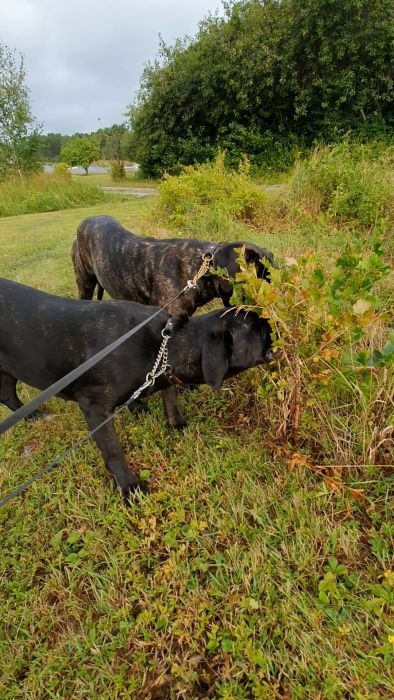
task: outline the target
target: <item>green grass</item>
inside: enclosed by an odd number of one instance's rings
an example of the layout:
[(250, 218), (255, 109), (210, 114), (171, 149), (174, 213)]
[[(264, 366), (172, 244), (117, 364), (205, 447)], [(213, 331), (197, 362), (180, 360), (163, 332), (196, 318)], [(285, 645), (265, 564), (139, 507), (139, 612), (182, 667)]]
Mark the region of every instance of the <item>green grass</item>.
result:
[[(181, 403), (189, 422), (184, 432), (175, 434), (167, 430), (158, 396), (149, 401), (150, 414), (137, 418), (119, 416), (118, 431), (129, 463), (151, 482), (151, 495), (125, 510), (105, 471), (99, 451), (90, 443), (0, 512), (2, 551), (0, 567), (0, 699), (4, 700), (62, 698), (169, 700), (180, 698), (256, 699), (389, 700), (393, 691), (393, 609), (394, 603), (392, 506), (389, 467), (383, 479), (372, 470), (348, 470), (347, 483), (364, 489), (370, 504), (352, 498), (348, 491), (329, 490), (322, 478), (301, 466), (291, 469), (265, 440), (267, 430), (252, 394), (261, 370), (252, 370), (217, 394), (206, 388), (182, 394)], [(111, 214), (136, 233), (164, 234), (152, 221), (153, 198), (103, 203), (87, 208), (8, 218), (0, 221), (0, 275), (53, 292), (77, 296), (69, 254), (78, 222), (88, 214)], [(87, 430), (77, 406), (54, 399), (47, 404), (53, 419), (20, 424), (3, 437), (0, 446), (0, 494), (6, 493), (38, 470)], [(248, 238), (267, 245), (276, 253), (299, 252), (313, 242), (323, 253), (340, 249), (340, 235), (326, 238), (288, 226), (284, 236), (245, 229)], [(22, 385), (20, 397), (28, 401), (36, 392)], [(9, 412), (0, 407), (0, 419)]]
[(72, 243), (75, 238), (77, 226), (85, 217), (95, 215), (111, 215), (121, 220), (128, 229), (137, 233), (148, 233), (153, 230), (148, 218), (153, 203), (150, 198), (128, 198), (123, 201), (111, 196), (108, 200), (93, 207), (85, 207), (47, 213), (26, 215), (21, 217), (11, 217), (0, 219), (0, 274), (16, 281), (43, 289), (45, 291), (72, 296), (77, 294), (70, 253)]
[(20, 214), (44, 212), (84, 206), (90, 206), (101, 201), (105, 201), (108, 196), (93, 183), (82, 179), (77, 182), (71, 178), (64, 175), (37, 174), (23, 179), (17, 177), (0, 182), (0, 217), (13, 216)]

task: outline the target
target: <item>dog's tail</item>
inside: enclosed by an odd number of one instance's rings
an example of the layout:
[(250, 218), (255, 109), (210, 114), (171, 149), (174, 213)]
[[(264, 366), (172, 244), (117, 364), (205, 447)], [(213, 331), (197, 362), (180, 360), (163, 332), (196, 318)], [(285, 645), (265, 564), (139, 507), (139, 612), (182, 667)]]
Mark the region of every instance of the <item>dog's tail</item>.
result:
[(98, 282), (97, 289), (97, 300), (101, 301), (103, 298), (104, 289)]

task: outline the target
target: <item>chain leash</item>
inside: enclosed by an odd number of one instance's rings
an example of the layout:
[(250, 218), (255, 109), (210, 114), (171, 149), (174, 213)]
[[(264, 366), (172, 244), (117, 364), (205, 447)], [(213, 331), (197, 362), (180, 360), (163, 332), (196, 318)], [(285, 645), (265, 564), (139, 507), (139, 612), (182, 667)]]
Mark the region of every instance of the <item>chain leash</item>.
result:
[(213, 254), (206, 253), (202, 255), (202, 262), (200, 267), (198, 271), (192, 280), (188, 280), (186, 285), (185, 290), (195, 288), (198, 281), (209, 269), (211, 265), (213, 258)]

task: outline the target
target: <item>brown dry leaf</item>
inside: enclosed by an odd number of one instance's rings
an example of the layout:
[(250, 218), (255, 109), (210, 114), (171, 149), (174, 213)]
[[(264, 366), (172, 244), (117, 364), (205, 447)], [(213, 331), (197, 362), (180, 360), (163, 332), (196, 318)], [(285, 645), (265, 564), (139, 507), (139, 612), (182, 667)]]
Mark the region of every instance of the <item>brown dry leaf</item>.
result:
[(329, 488), (334, 491), (337, 490), (339, 490), (341, 488), (341, 484), (337, 481), (334, 480), (329, 477), (325, 477), (325, 482), (328, 487)]
[(299, 453), (294, 453), (291, 458), (286, 460), (286, 464), (288, 465), (289, 469), (293, 469), (297, 467), (303, 467), (307, 466), (310, 467), (311, 465), (308, 460), (308, 457)]
[(350, 488), (349, 486), (349, 491), (353, 498), (357, 500), (361, 500), (364, 503), (368, 504), (369, 502), (368, 498), (365, 495), (365, 491), (364, 489), (360, 489)]

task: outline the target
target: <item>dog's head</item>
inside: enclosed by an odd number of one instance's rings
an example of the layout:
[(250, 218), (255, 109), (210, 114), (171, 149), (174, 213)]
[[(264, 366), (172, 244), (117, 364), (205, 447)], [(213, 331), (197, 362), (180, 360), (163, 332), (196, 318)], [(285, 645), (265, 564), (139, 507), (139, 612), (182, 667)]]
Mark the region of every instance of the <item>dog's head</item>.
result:
[(189, 319), (183, 316), (171, 319), (171, 342), (169, 348), (169, 360), (177, 377), (184, 383), (205, 383), (216, 389), (220, 388), (224, 380), (249, 368), (268, 362), (273, 359), (271, 333), (268, 321), (259, 317), (256, 313), (232, 309), (228, 311), (218, 310)]
[(273, 359), (271, 347), (272, 347), (271, 331), (268, 321), (259, 317), (255, 312), (236, 311), (235, 309), (223, 314), (217, 311), (206, 315), (205, 337), (202, 345), (201, 362), (202, 373), (205, 383), (216, 389), (220, 388), (224, 380), (254, 366), (268, 362)]
[[(265, 249), (253, 244), (242, 241), (235, 242), (219, 244), (214, 252), (213, 263), (214, 268), (220, 268), (226, 270), (230, 278), (235, 278), (236, 273), (240, 271), (240, 267), (237, 260), (243, 247), (245, 251), (245, 260), (247, 264), (254, 264), (257, 277), (261, 279), (269, 279), (269, 270), (263, 261), (267, 261), (273, 266), (274, 260), (272, 253)], [(226, 307), (230, 307), (230, 299), (232, 295), (232, 286), (227, 280), (211, 272), (207, 272), (198, 283), (198, 287), (202, 305), (214, 297), (220, 297), (223, 303)]]

